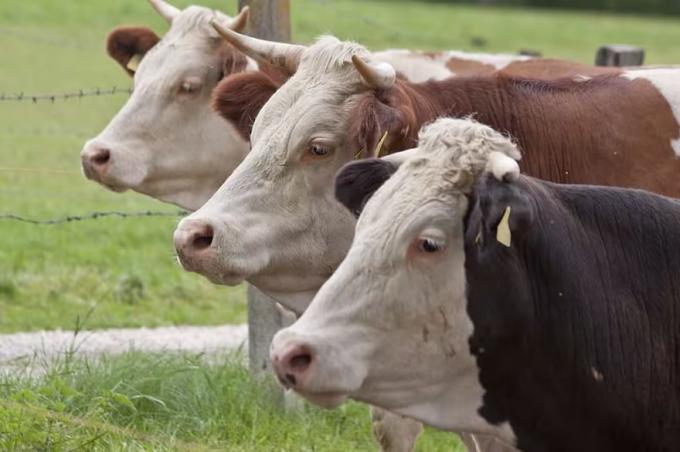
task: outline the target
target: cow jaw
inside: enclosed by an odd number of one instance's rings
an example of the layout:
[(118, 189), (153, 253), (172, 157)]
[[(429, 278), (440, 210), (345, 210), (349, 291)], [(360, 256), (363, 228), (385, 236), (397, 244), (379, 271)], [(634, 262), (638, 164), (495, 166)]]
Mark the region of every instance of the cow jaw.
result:
[(216, 19), (228, 24), (231, 20), (223, 14), (202, 7), (189, 7), (173, 18), (170, 30), (144, 57), (136, 70), (134, 92), (121, 110), (98, 136), (86, 144), (82, 154), (84, 160), (88, 155), (106, 150), (110, 153), (110, 161), (103, 167), (82, 165), (86, 176), (116, 191), (131, 189), (192, 210), (201, 206), (216, 190), (247, 153), (248, 146), (233, 127), (210, 108), (210, 93), (221, 76), (223, 60), (223, 46), (210, 26), (210, 21)]

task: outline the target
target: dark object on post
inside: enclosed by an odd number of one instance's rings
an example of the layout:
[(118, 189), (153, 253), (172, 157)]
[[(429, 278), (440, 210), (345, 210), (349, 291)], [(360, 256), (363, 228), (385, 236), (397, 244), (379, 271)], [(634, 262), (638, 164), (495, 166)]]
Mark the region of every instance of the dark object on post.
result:
[(596, 66), (614, 66), (618, 67), (627, 66), (639, 66), (643, 64), (644, 58), (644, 50), (641, 48), (629, 45), (607, 45), (599, 48), (597, 53), (595, 62)]
[(522, 56), (528, 56), (536, 58), (538, 58), (543, 57), (542, 52), (534, 50), (528, 49), (520, 49), (518, 53)]

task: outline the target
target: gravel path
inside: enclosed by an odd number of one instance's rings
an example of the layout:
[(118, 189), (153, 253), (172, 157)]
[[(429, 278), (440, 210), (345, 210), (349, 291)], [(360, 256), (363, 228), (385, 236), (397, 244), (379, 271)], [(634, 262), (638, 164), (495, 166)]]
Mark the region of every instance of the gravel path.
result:
[(133, 329), (116, 329), (79, 332), (74, 341), (74, 331), (45, 331), (0, 335), (0, 370), (16, 367), (18, 363), (38, 357), (42, 359), (54, 358), (69, 350), (75, 350), (77, 355), (90, 357), (102, 354), (118, 354), (133, 350), (152, 352), (172, 351), (204, 352), (209, 353), (241, 347), (245, 350), (247, 346), (248, 330), (246, 324), (209, 327), (199, 327), (189, 326)]

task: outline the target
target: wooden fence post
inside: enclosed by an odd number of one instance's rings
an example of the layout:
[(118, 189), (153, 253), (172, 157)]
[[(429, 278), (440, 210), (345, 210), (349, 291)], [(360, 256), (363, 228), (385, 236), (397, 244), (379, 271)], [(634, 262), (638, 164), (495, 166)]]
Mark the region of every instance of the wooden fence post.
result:
[[(269, 350), (272, 339), (276, 332), (294, 321), (294, 316), (279, 306), (270, 298), (265, 295), (253, 286), (248, 286), (249, 367), (253, 375), (262, 375), (270, 372)], [(238, 0), (239, 11), (243, 6), (249, 5), (251, 11), (246, 33), (259, 38), (284, 42), (288, 42), (291, 38), (290, 15), (290, 0)]]

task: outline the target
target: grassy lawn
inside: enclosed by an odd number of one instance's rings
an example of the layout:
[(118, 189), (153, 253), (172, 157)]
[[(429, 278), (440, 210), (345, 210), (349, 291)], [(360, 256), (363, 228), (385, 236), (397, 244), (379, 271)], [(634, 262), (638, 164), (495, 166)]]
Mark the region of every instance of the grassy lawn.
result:
[[(91, 362), (65, 358), (48, 368), (48, 373), (37, 379), (0, 376), (0, 450), (146, 450), (313, 451), (317, 450), (334, 451), (371, 450), (375, 448), (370, 431), (370, 417), (366, 406), (351, 402), (332, 412), (305, 404), (287, 412), (271, 390), (274, 381), (254, 381), (235, 356), (218, 357), (207, 364), (201, 356), (181, 355), (148, 355), (132, 353)], [(428, 430), (419, 443), (418, 451), (452, 451), (459, 447), (454, 435)]]

